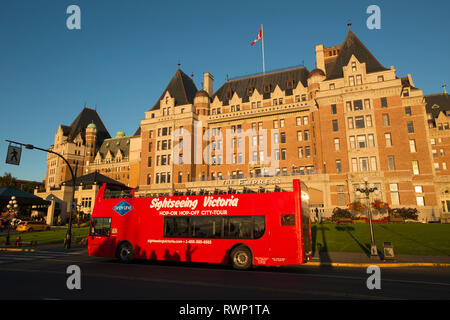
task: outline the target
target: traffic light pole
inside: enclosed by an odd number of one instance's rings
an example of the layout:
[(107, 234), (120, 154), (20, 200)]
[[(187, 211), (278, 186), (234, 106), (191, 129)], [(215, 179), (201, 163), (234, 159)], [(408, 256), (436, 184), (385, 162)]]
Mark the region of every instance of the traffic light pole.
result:
[[(66, 163), (69, 168), (72, 178), (73, 187), (72, 194), (72, 203), (74, 202), (75, 196), (76, 178), (75, 176), (72, 168), (68, 161), (60, 154), (51, 150), (40, 148), (30, 144), (24, 144), (19, 142), (8, 140), (5, 141), (23, 146), (27, 149), (31, 149), (30, 150), (34, 149), (54, 154), (61, 158)], [(71, 245), (72, 237), (72, 212), (70, 207), (69, 218), (69, 224), (65, 238), (64, 245), (65, 248), (70, 249)]]

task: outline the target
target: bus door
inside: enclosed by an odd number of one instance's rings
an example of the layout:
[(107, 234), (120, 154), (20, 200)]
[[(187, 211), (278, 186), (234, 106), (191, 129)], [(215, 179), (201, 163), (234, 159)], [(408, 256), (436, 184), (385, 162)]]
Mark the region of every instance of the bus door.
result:
[(112, 217), (93, 217), (91, 222), (88, 241), (90, 246), (91, 246), (98, 256), (114, 256), (116, 233), (114, 230), (111, 230)]
[(280, 212), (273, 213), (272, 220), (272, 226), (270, 229), (270, 257), (273, 263), (293, 263), (298, 256), (298, 250), (299, 248), (296, 227), (296, 218), (294, 213)]

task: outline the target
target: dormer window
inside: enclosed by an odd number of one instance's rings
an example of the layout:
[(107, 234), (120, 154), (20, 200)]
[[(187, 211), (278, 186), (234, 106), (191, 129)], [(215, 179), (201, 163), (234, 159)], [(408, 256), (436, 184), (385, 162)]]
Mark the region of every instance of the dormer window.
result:
[(264, 93), (270, 93), (271, 87), (270, 83), (266, 83), (264, 86)]
[(231, 88), (229, 88), (226, 93), (226, 96), (229, 101), (232, 97), (233, 92), (232, 92)]
[(329, 85), (329, 89), (332, 90), (336, 89), (335, 88), (335, 84), (333, 83), (332, 83)]
[(254, 89), (250, 83), (247, 89), (247, 95), (250, 96), (253, 94)]
[(293, 80), (289, 79), (291, 80), (287, 80), (287, 86), (286, 84), (287, 88), (288, 89), (292, 89), (293, 87)]
[(352, 62), (351, 66), (352, 64), (352, 70), (353, 72), (357, 71), (356, 62)]

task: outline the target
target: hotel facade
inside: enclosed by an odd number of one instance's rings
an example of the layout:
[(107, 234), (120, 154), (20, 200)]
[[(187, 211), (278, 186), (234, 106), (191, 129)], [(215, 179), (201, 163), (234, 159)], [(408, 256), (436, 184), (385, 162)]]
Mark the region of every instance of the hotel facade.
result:
[[(399, 76), (394, 67), (385, 68), (371, 53), (350, 29), (342, 44), (329, 47), (315, 46), (316, 68), (310, 71), (300, 66), (227, 80), (218, 90), (214, 91), (214, 77), (206, 71), (203, 76), (203, 89), (198, 90), (193, 80), (179, 69), (144, 118), (133, 136), (104, 137), (83, 161), (85, 173), (99, 172), (118, 158), (127, 160), (125, 172), (121, 171), (122, 183), (137, 188), (137, 195), (193, 193), (200, 194), (234, 191), (242, 192), (283, 189), (291, 190), (294, 177), (301, 180), (309, 187), (312, 207), (317, 207), (323, 216), (330, 216), (335, 207), (346, 207), (348, 203), (358, 200), (366, 201), (356, 195), (356, 189), (366, 177), (378, 188), (381, 194), (372, 197), (389, 203), (391, 207), (411, 207), (419, 209), (421, 220), (435, 220), (450, 209), (450, 184), (447, 166), (450, 162), (450, 142), (447, 109), (450, 115), (450, 105), (447, 94), (424, 96), (422, 90), (415, 87), (411, 75)], [(50, 181), (50, 164), (47, 171), (47, 185)], [(114, 152), (109, 151), (111, 143), (117, 145)], [(87, 139), (80, 135), (81, 144), (86, 144)]]

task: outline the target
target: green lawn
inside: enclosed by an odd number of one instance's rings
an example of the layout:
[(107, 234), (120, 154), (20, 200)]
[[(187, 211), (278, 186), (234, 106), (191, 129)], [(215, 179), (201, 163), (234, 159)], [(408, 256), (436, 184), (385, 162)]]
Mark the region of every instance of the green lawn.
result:
[[(419, 223), (403, 224), (381, 224), (375, 223), (373, 226), (375, 242), (378, 250), (382, 252), (383, 248), (383, 242), (392, 242), (395, 254), (427, 255), (444, 256), (450, 256), (450, 224), (423, 224)], [(325, 252), (366, 252), (370, 253), (370, 229), (368, 223), (360, 224), (343, 224), (325, 223), (323, 224), (312, 224), (311, 228), (313, 248), (314, 252), (318, 250)]]
[[(10, 242), (15, 245), (16, 238), (20, 235), (23, 242), (36, 241), (40, 244), (51, 243), (64, 243), (64, 239), (67, 231), (67, 229), (57, 229), (57, 230), (29, 232), (26, 232), (18, 234), (10, 234)], [(72, 235), (76, 235), (77, 239), (77, 242), (88, 235), (88, 227), (72, 227)], [(6, 239), (6, 235), (2, 235), (0, 238), (0, 243), (4, 244)]]
[[(427, 255), (446, 256), (450, 256), (450, 224), (374, 224), (374, 234), (377, 247), (379, 251), (383, 251), (383, 242), (392, 242), (395, 254)], [(370, 253), (370, 233), (369, 224), (343, 224), (326, 223), (322, 224), (312, 224), (311, 228), (313, 248), (315, 252), (319, 250), (326, 252), (355, 252)], [(36, 241), (40, 244), (49, 243), (63, 243), (66, 232), (66, 228), (57, 230), (26, 233), (21, 233), (22, 241)], [(72, 228), (77, 237), (78, 241), (87, 236), (88, 232), (88, 227)], [(14, 244), (18, 234), (12, 234), (9, 240)], [(6, 236), (0, 236), (0, 243), (4, 244)]]

